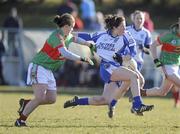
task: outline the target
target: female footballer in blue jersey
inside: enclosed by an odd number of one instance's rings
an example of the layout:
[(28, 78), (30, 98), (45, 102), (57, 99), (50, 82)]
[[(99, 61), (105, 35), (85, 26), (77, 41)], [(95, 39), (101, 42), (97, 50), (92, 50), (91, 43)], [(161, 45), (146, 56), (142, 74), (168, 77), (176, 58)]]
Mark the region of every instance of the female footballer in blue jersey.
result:
[[(134, 58), (135, 59), (137, 63), (137, 67), (139, 71), (141, 71), (143, 66), (144, 61), (143, 57), (144, 59), (144, 54), (148, 54), (149, 56), (149, 48), (151, 44), (152, 46), (152, 39), (150, 31), (143, 26), (145, 19), (145, 14), (144, 12), (139, 10), (135, 10), (132, 14), (131, 18), (133, 23), (132, 25), (128, 26), (127, 25), (127, 29), (131, 34), (133, 38), (134, 38), (136, 43), (137, 53)], [(141, 88), (143, 89), (145, 82), (144, 78), (143, 80), (142, 78), (142, 84)], [(130, 96), (130, 101), (132, 101), (132, 99)]]
[(138, 65), (138, 70), (141, 70), (143, 65), (144, 59), (143, 61), (144, 55), (145, 54), (149, 54), (149, 50), (148, 50), (150, 46), (151, 44), (152, 46), (152, 40), (151, 33), (144, 27), (143, 26), (145, 18), (145, 16), (144, 12), (140, 11), (141, 10), (137, 10), (132, 14), (132, 18), (133, 24), (129, 26), (127, 26), (127, 30), (131, 33), (132, 36), (135, 40), (137, 48), (137, 53), (135, 57), (135, 59)]
[[(145, 18), (144, 12), (140, 11), (141, 10), (137, 10), (132, 14), (132, 18), (133, 24), (131, 25), (126, 27), (126, 29), (129, 33), (130, 32), (136, 43), (136, 47), (137, 51), (135, 56), (134, 57), (134, 58), (137, 63), (137, 68), (139, 71), (136, 70), (140, 77), (140, 81), (141, 89), (143, 89), (145, 82), (144, 78), (141, 74), (140, 72), (143, 66), (144, 60), (143, 61), (144, 55), (145, 54), (149, 54), (149, 50), (148, 50), (151, 44), (152, 46), (152, 40), (151, 33), (143, 26)], [(117, 93), (116, 91), (115, 94), (114, 98), (117, 99), (121, 96), (125, 94), (129, 88), (130, 84), (131, 83), (123, 83)], [(130, 96), (130, 101), (132, 101), (132, 99)], [(135, 68), (133, 68), (133, 70), (135, 70)], [(130, 69), (132, 69), (132, 68), (131, 66)], [(141, 115), (143, 114), (138, 114)]]
[(114, 96), (113, 90), (116, 91), (118, 87), (116, 83), (120, 81), (122, 81), (126, 84), (130, 84), (132, 95), (133, 93), (133, 101), (131, 111), (133, 111), (133, 113), (142, 113), (146, 111), (150, 111), (153, 107), (153, 105), (144, 105), (140, 96), (140, 90), (139, 77), (138, 73), (127, 68), (122, 66), (122, 62), (130, 60), (134, 57), (136, 53), (135, 48), (135, 42), (131, 36), (130, 33), (125, 30), (125, 18), (114, 15), (110, 15), (105, 18), (105, 23), (107, 31), (96, 33), (91, 36), (88, 34), (84, 33), (80, 33), (77, 35), (84, 39), (89, 40), (93, 40), (96, 44), (97, 53), (101, 59), (100, 70), (100, 75), (102, 79), (105, 83), (105, 87), (104, 92), (102, 96), (100, 96), (89, 98), (79, 98), (76, 96), (71, 100), (66, 101), (64, 104), (64, 108), (80, 105), (98, 105), (109, 104), (109, 117), (111, 117), (113, 112), (113, 109), (118, 100), (115, 99), (111, 99), (115, 97)]

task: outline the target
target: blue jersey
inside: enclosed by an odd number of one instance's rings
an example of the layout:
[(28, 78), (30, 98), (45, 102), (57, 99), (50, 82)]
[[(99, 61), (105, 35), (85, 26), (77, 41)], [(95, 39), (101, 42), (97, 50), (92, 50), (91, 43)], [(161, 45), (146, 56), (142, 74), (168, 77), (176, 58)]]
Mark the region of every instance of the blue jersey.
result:
[(149, 47), (152, 43), (152, 39), (151, 34), (146, 28), (142, 27), (142, 29), (138, 30), (136, 30), (134, 25), (130, 25), (129, 27), (128, 25), (126, 30), (128, 30), (131, 34), (135, 40), (136, 41), (137, 49), (137, 55), (135, 57), (136, 61), (141, 64), (143, 63), (143, 56), (144, 54), (142, 50), (143, 47), (149, 48)]
[(136, 44), (130, 33), (131, 32), (125, 31), (125, 33), (121, 36), (119, 36), (113, 37), (109, 31), (104, 31), (106, 32), (97, 32), (92, 34), (82, 33), (78, 33), (78, 36), (88, 41), (94, 41), (96, 45), (97, 51), (96, 53), (101, 57), (100, 74), (102, 79), (106, 82), (110, 82), (110, 77), (114, 69), (120, 66), (120, 64), (116, 62), (113, 58), (114, 54), (116, 53), (124, 55), (129, 54), (133, 57), (136, 55)]
[(97, 32), (93, 34), (79, 33), (78, 36), (88, 41), (94, 41), (96, 45), (97, 50), (97, 54), (103, 59), (108, 61), (112, 61), (115, 62), (113, 58), (113, 55), (116, 53), (120, 53), (124, 55), (128, 53), (129, 54), (133, 57), (136, 55), (136, 44), (130, 33), (131, 32), (125, 31), (125, 33), (121, 36), (113, 37), (109, 31), (104, 31), (106, 32)]

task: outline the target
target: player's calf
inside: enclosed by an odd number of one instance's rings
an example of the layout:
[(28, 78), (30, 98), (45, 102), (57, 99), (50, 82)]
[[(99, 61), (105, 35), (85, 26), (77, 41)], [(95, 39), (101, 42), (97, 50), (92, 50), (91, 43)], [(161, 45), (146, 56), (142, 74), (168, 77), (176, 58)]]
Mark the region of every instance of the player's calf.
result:
[(22, 98), (19, 100), (19, 106), (20, 106), (18, 111), (19, 115), (21, 115), (25, 107), (30, 100), (26, 100)]

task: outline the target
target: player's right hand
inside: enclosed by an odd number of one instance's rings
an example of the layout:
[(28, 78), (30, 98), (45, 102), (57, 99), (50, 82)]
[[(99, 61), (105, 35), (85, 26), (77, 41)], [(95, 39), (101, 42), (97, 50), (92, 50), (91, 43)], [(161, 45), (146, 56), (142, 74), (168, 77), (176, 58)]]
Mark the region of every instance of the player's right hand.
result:
[(123, 60), (121, 55), (117, 53), (115, 53), (115, 55), (113, 57), (114, 60), (119, 63), (122, 64)]
[(81, 61), (89, 63), (90, 65), (94, 65), (93, 61), (89, 58), (87, 57), (81, 57), (80, 61), (81, 59)]

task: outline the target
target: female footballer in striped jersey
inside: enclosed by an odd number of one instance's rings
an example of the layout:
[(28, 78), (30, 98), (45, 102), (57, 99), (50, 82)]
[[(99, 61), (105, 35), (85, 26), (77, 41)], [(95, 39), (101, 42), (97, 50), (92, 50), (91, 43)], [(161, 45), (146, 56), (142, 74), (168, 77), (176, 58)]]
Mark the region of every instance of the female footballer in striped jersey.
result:
[(43, 47), (35, 56), (32, 60), (32, 61), (29, 65), (27, 79), (27, 84), (32, 86), (34, 94), (34, 98), (30, 100), (24, 99), (20, 99), (19, 104), (20, 104), (19, 113), (20, 117), (16, 120), (15, 125), (16, 127), (26, 126), (25, 122), (27, 118), (39, 105), (52, 104), (56, 102), (56, 84), (55, 79), (52, 72), (60, 68), (64, 63), (66, 59), (74, 60), (78, 60), (89, 63), (89, 64), (93, 64), (93, 63), (89, 58), (81, 57), (71, 52), (67, 49), (69, 44), (72, 42), (74, 42), (85, 45), (91, 47), (93, 45), (89, 43), (82, 39), (78, 37), (73, 36), (71, 33), (75, 24), (75, 21), (71, 14), (64, 14), (60, 16), (55, 16), (54, 21), (54, 23), (58, 26), (57, 30), (53, 31), (49, 37), (46, 41)]
[[(180, 89), (180, 67), (179, 69), (180, 63), (180, 16), (178, 22), (178, 23), (175, 24), (171, 26), (171, 31), (167, 33), (161, 34), (163, 35), (158, 36), (157, 40), (151, 45), (150, 49), (152, 53), (152, 56), (154, 60), (156, 67), (161, 67), (163, 72), (165, 76), (162, 83), (161, 87), (155, 87), (151, 89), (143, 90), (141, 90), (142, 96), (164, 96), (171, 90), (172, 86), (175, 86), (177, 91), (178, 90)], [(179, 93), (178, 91), (177, 96), (175, 96), (175, 106), (178, 106), (180, 103), (179, 97)], [(160, 54), (160, 57), (158, 57), (157, 51), (157, 47), (160, 46), (162, 46)]]

